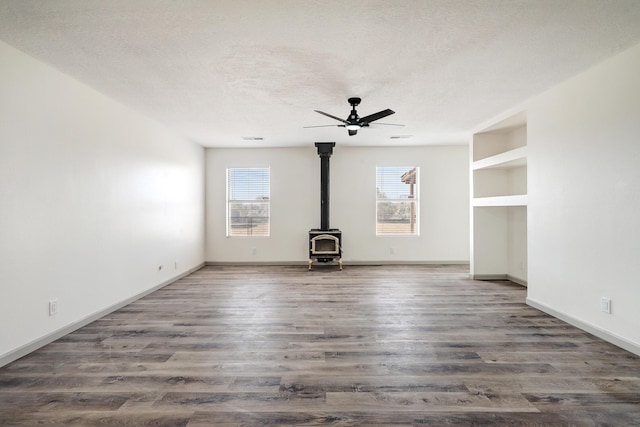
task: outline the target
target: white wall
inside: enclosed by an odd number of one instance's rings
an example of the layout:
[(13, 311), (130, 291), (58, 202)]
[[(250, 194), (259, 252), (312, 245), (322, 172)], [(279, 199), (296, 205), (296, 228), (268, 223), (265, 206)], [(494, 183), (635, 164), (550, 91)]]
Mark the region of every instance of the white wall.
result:
[[(528, 109), (529, 151), (529, 205), (528, 209), (529, 263), (528, 302), (582, 326), (640, 349), (640, 77), (640, 44), (532, 100)], [(607, 315), (599, 310), (601, 296), (611, 297), (613, 312)]]
[[(337, 145), (331, 158), (330, 227), (343, 230), (344, 262), (469, 262), (469, 211), (468, 146), (437, 146), (388, 148), (352, 147)], [(256, 149), (207, 149), (207, 262), (305, 262), (308, 258), (308, 230), (320, 227), (320, 160), (312, 142), (308, 148)], [(272, 178), (272, 223), (271, 236), (267, 238), (225, 238), (225, 171), (227, 167), (243, 167), (271, 166)], [(375, 167), (395, 165), (420, 166), (420, 236), (392, 236), (376, 237), (375, 232)]]
[[(204, 149), (170, 134), (165, 128), (120, 105), (50, 67), (0, 42), (0, 219), (0, 365), (9, 361), (26, 348), (66, 328), (152, 288), (204, 262)], [(59, 314), (48, 316), (48, 301), (58, 299)]]
[[(206, 149), (206, 198), (207, 202), (206, 219), (207, 234), (206, 243), (206, 261), (211, 262), (231, 263), (236, 262), (287, 262), (304, 260), (307, 249), (307, 234), (310, 228), (319, 226), (320, 217), (319, 212), (319, 160), (314, 147), (312, 143), (309, 148), (226, 149)], [(271, 226), (270, 237), (226, 237), (226, 169), (233, 167), (270, 167), (271, 179)]]
[(513, 280), (522, 283), (527, 283), (528, 274), (527, 272), (528, 266), (527, 261), (528, 257), (527, 252), (527, 207), (521, 206), (507, 207), (507, 212), (507, 237), (508, 241), (507, 245), (508, 249), (507, 260), (507, 275)]

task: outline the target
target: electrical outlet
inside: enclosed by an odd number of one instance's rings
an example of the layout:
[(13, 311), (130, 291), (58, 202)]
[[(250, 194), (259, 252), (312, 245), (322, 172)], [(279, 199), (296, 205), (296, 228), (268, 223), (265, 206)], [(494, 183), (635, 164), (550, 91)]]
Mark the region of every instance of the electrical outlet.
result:
[(58, 312), (58, 300), (56, 299), (54, 299), (49, 301), (49, 316), (53, 316), (57, 314)]
[(392, 255), (396, 254), (395, 253), (395, 249), (392, 247), (389, 248), (389, 253)]
[(253, 247), (251, 251), (252, 255), (256, 255), (257, 253), (257, 248), (255, 247)]
[(610, 299), (605, 297), (601, 297), (601, 311), (608, 314), (611, 314), (611, 301)]

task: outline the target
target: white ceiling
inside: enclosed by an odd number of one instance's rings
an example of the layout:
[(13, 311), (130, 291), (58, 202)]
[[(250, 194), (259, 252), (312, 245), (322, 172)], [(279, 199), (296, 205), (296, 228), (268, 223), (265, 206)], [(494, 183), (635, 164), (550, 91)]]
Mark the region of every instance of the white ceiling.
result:
[[(640, 0), (255, 0), (0, 0), (0, 39), (74, 77), (101, 92), (161, 122), (190, 139), (207, 147), (290, 146), (311, 144), (316, 141), (333, 141), (346, 145), (409, 145), (466, 143), (468, 132), (479, 124), (640, 41)], [(363, 99), (358, 111), (361, 117), (390, 107), (397, 113), (380, 121), (406, 125), (402, 128), (379, 126), (360, 130), (357, 136), (349, 137), (345, 128), (333, 127), (306, 129), (302, 126), (340, 123), (314, 112), (314, 108), (346, 119), (350, 108), (346, 98), (357, 95)], [(263, 137), (264, 141), (244, 141), (242, 137)], [(410, 139), (389, 139), (399, 135), (412, 135)]]

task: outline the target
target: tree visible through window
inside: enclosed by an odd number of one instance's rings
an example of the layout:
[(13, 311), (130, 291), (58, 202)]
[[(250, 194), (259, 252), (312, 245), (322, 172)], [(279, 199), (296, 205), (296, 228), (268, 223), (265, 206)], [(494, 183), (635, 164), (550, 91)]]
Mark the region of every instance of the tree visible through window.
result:
[(270, 236), (270, 168), (227, 168), (227, 236)]
[(418, 212), (418, 168), (411, 166), (405, 167), (376, 167), (376, 235), (419, 235)]

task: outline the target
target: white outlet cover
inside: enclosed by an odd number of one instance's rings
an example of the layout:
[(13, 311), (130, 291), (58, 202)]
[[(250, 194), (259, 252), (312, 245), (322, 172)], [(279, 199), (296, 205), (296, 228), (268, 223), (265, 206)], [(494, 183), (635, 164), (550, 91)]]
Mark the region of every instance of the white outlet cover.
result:
[(58, 303), (57, 299), (55, 300), (53, 300), (49, 301), (49, 316), (53, 316), (57, 314), (58, 310)]

